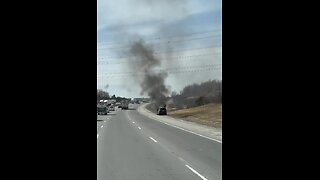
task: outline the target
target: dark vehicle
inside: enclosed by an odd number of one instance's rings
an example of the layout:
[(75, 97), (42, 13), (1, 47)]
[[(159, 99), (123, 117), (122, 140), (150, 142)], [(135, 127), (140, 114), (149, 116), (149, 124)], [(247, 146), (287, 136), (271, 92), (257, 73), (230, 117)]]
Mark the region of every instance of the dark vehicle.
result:
[(125, 105), (122, 105), (121, 109), (124, 110), (128, 110), (128, 104), (123, 104)]
[(106, 106), (102, 104), (98, 104), (97, 107), (97, 114), (100, 115), (107, 115), (108, 111), (108, 110), (107, 106)]
[(123, 100), (125, 101), (122, 101), (121, 105), (121, 109), (124, 110), (128, 110), (129, 108), (128, 109), (129, 103), (129, 101), (127, 100)]
[(167, 111), (165, 107), (160, 107), (159, 109), (158, 107), (157, 115), (167, 115)]

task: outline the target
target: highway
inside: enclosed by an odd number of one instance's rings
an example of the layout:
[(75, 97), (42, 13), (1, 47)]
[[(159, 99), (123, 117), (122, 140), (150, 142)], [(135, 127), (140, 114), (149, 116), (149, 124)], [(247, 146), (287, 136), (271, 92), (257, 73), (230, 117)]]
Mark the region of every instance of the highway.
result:
[(116, 109), (116, 111), (112, 111), (107, 115), (98, 117), (97, 126), (97, 179), (100, 180), (199, 180), (218, 180), (222, 179), (222, 143), (205, 138), (159, 122), (142, 115), (135, 110), (126, 110)]

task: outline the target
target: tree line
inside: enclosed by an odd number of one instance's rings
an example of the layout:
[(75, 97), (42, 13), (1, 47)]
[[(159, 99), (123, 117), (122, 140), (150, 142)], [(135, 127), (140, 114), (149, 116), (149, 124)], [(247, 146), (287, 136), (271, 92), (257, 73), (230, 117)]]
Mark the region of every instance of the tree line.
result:
[(107, 100), (114, 99), (117, 101), (115, 102), (122, 102), (120, 101), (125, 100), (128, 98), (118, 96), (118, 97), (115, 95), (110, 96), (110, 94), (108, 92), (101, 89), (97, 89), (97, 101), (103, 100)]
[(183, 88), (183, 90), (179, 92), (181, 93), (173, 92), (172, 91), (171, 97), (173, 101), (174, 106), (177, 108), (186, 108), (198, 106), (203, 105), (210, 103), (222, 103), (222, 80), (210, 80), (199, 84), (195, 83), (187, 86)]

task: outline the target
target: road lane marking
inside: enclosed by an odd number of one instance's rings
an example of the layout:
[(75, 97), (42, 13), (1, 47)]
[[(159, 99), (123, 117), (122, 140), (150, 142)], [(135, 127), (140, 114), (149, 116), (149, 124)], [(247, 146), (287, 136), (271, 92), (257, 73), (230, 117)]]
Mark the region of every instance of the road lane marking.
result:
[(186, 164), (184, 165), (187, 167), (193, 172), (197, 175), (204, 180), (209, 180), (203, 176), (195, 170)]
[(97, 140), (99, 136), (99, 135), (98, 133), (97, 136)]
[(131, 123), (136, 123), (134, 121)]
[(138, 128), (141, 130), (141, 128), (139, 126)]
[(154, 138), (150, 137), (149, 136), (150, 139), (157, 143), (157, 142)]
[(158, 122), (164, 123), (165, 124), (179, 129), (193, 134), (206, 138), (217, 142), (222, 143), (222, 141), (208, 137), (194, 132), (189, 130), (187, 130), (183, 128), (177, 126), (164, 122), (158, 120)]
[[(159, 143), (158, 143), (162, 148), (168, 152), (173, 154), (173, 156), (174, 156), (180, 160), (181, 162), (182, 160), (183, 165), (184, 163), (186, 167), (187, 167), (194, 173), (204, 180), (209, 180), (195, 170), (188, 165), (186, 164), (190, 164), (188, 162), (181, 157), (178, 156), (167, 148), (166, 146), (162, 145)], [(155, 142), (157, 142), (154, 138), (150, 137), (149, 138), (151, 139)]]
[(100, 127), (103, 128), (103, 125)]
[[(164, 122), (163, 121), (158, 119), (159, 118), (154, 117), (154, 115), (148, 114), (148, 110), (144, 112), (147, 112), (147, 114), (145, 114), (142, 112), (143, 110), (142, 111), (140, 110), (144, 108), (139, 107), (138, 109), (141, 109), (139, 110), (137, 111), (143, 116), (145, 116), (152, 119), (165, 124), (179, 129), (193, 134), (200, 136), (204, 138), (218, 142), (222, 144), (222, 141), (199, 134), (189, 130), (179, 127), (175, 125)], [(182, 120), (178, 120), (183, 122), (185, 121)]]

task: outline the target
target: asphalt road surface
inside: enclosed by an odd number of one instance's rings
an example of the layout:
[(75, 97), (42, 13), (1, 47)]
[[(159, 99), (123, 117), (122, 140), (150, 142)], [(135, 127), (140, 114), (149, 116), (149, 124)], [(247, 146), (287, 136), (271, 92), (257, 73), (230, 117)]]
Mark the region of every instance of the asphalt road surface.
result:
[(140, 114), (135, 110), (124, 110), (118, 109), (105, 116), (99, 116), (100, 121), (97, 121), (97, 174), (98, 180), (199, 180), (222, 180), (222, 144), (218, 142), (187, 132), (151, 119)]

